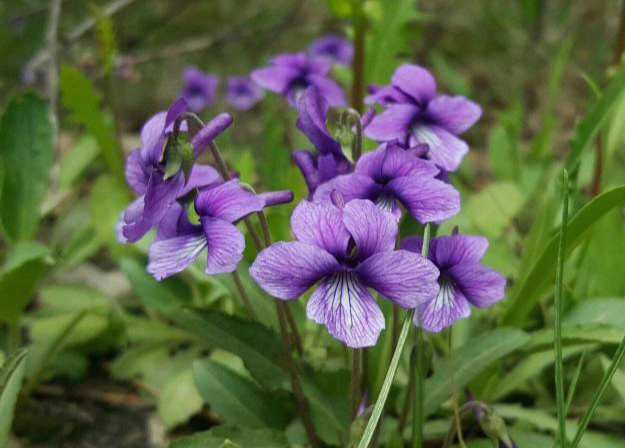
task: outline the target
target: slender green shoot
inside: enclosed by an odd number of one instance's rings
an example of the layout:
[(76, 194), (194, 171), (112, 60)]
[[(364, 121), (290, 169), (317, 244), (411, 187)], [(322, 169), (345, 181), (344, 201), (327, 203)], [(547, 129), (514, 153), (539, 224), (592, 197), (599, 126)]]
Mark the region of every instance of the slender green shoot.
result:
[(561, 321), (563, 312), (562, 299), (563, 267), (564, 263), (564, 253), (566, 242), (566, 235), (568, 216), (568, 172), (564, 168), (563, 173), (562, 221), (560, 229), (555, 286), (555, 310), (554, 333), (555, 367), (555, 379), (558, 425), (558, 438), (561, 448), (566, 448), (565, 404), (563, 374), (562, 370), (563, 366)]

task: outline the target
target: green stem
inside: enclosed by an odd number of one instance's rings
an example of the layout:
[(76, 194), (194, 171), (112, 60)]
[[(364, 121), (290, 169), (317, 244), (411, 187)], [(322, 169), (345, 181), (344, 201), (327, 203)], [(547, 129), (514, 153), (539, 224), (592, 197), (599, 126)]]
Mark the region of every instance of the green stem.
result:
[(594, 395), (590, 406), (584, 415), (576, 433), (570, 448), (577, 448), (591, 420), (607, 389), (614, 374), (618, 368), (625, 354), (625, 335), (619, 345), (612, 360), (599, 385)]
[(363, 108), (364, 83), (365, 35), (365, 18), (362, 9), (362, 4), (361, 0), (352, 0), (352, 22), (354, 30), (354, 56), (352, 62), (353, 81), (352, 84), (352, 107), (360, 113)]
[(361, 357), (361, 349), (356, 348), (352, 350), (352, 364), (351, 387), (352, 413), (352, 420), (356, 417), (360, 400), (360, 389)]
[(561, 323), (563, 311), (562, 296), (564, 253), (566, 242), (566, 234), (568, 218), (568, 173), (565, 168), (563, 171), (562, 223), (560, 229), (556, 276), (555, 289), (555, 311), (554, 334), (555, 366), (555, 379), (558, 425), (558, 437), (561, 448), (566, 448), (567, 439), (566, 437), (565, 414), (565, 401), (563, 375), (562, 334)]
[[(415, 314), (415, 310), (411, 310), (406, 317), (403, 324), (398, 340), (396, 348), (388, 368), (387, 373), (373, 410), (362, 437), (358, 443), (357, 448), (367, 448), (374, 434), (377, 425), (381, 417), (394, 377), (396, 373), (403, 350), (405, 344), (411, 327), (413, 318)], [(426, 256), (429, 248), (430, 228), (429, 223), (425, 228), (422, 254)]]
[(240, 296), (246, 310), (246, 311), (252, 320), (256, 320), (256, 314), (254, 310), (250, 300), (246, 292), (239, 275), (237, 271), (233, 271), (231, 275), (235, 286)]

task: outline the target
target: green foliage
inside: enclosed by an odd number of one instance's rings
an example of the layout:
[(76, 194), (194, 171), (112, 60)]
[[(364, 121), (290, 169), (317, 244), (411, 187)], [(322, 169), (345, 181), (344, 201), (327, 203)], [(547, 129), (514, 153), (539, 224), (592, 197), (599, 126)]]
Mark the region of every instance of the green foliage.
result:
[(110, 75), (114, 69), (117, 62), (118, 52), (113, 24), (111, 17), (107, 15), (99, 8), (92, 3), (91, 8), (96, 24), (96, 32), (98, 48), (98, 53), (99, 65), (105, 75)]
[(53, 130), (47, 105), (41, 98), (30, 92), (14, 97), (8, 103), (0, 121), (0, 157), (2, 161), (2, 181), (0, 201), (0, 219), (7, 238), (12, 241), (31, 239), (37, 231), (39, 224), (41, 203), (46, 193), (49, 182), (49, 173), (54, 156), (53, 139)]
[(232, 425), (218, 426), (208, 431), (197, 433), (193, 435), (179, 439), (170, 444), (169, 448), (244, 448), (248, 447), (265, 448), (287, 448), (290, 446), (284, 434), (275, 430), (269, 429), (256, 429), (242, 428)]
[(7, 445), (15, 408), (17, 401), (18, 395), (21, 389), (25, 370), (25, 361), (26, 351), (20, 351), (6, 361), (0, 370), (0, 446), (5, 446)]
[(63, 188), (68, 188), (76, 184), (90, 167), (100, 152), (100, 148), (95, 139), (91, 136), (84, 136), (71, 148), (69, 153), (65, 156), (61, 162), (59, 177), (59, 186)]

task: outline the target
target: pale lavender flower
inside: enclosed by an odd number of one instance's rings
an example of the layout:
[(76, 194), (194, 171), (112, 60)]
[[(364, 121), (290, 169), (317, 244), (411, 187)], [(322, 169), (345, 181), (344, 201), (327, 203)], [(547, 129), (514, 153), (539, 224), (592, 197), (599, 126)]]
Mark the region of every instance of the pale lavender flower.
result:
[(307, 304), (307, 317), (326, 326), (331, 335), (350, 347), (364, 347), (374, 345), (385, 326), (384, 315), (368, 289), (373, 289), (402, 308), (413, 308), (438, 294), (438, 271), (431, 262), (409, 251), (394, 249), (398, 226), (392, 215), (380, 209), (368, 200), (355, 200), (343, 205), (337, 194), (337, 205), (303, 201), (296, 207), (291, 218), (291, 229), (297, 241), (275, 243), (261, 252), (250, 268), (250, 274), (267, 293), (281, 300), (295, 300), (312, 286), (317, 285)]
[(293, 106), (299, 97), (307, 87), (314, 86), (320, 95), (324, 97), (332, 107), (342, 106), (346, 103), (343, 91), (337, 83), (327, 76), (331, 68), (331, 64), (326, 58), (312, 57), (303, 53), (282, 54), (271, 59), (269, 67), (261, 68), (252, 71), (251, 77), (254, 82), (265, 89), (285, 96)]
[(358, 198), (370, 200), (383, 209), (392, 212), (396, 219), (400, 219), (402, 214), (400, 203), (418, 221), (422, 223), (443, 221), (460, 211), (460, 195), (452, 186), (436, 178), (439, 173), (438, 168), (431, 162), (420, 158), (427, 150), (427, 144), (410, 149), (405, 149), (395, 142), (382, 144), (377, 150), (363, 154), (356, 164), (353, 173), (338, 176), (318, 186), (313, 196), (313, 201), (330, 202), (332, 192), (337, 191), (348, 201)]
[(481, 107), (463, 96), (436, 95), (436, 83), (430, 72), (420, 66), (407, 64), (399, 67), (392, 75), (392, 86), (379, 88), (368, 98), (368, 102), (377, 102), (386, 106), (386, 110), (374, 118), (364, 131), (367, 136), (378, 141), (386, 141), (399, 140), (403, 145), (414, 146), (420, 143), (428, 143), (430, 150), (427, 156), (441, 168), (447, 171), (455, 171), (468, 151), (468, 145), (457, 136), (469, 130), (481, 115)]
[(248, 110), (258, 103), (263, 98), (263, 92), (261, 88), (250, 79), (242, 77), (231, 77), (228, 81), (227, 100), (233, 107), (239, 110)]
[(185, 70), (183, 76), (184, 82), (184, 86), (181, 94), (181, 98), (185, 99), (188, 104), (189, 110), (197, 113), (202, 111), (212, 104), (215, 100), (216, 96), (216, 91), (219, 80), (217, 76), (212, 74), (205, 74), (195, 67), (190, 67)]
[(348, 65), (352, 62), (354, 50), (353, 44), (348, 40), (337, 35), (327, 35), (316, 40), (311, 44), (308, 51), (311, 56), (322, 57), (328, 58), (331, 62), (344, 65)]
[[(420, 305), (415, 316), (415, 323), (430, 332), (439, 332), (453, 324), (456, 320), (468, 317), (471, 312), (470, 304), (479, 308), (489, 307), (503, 299), (505, 292), (506, 280), (504, 276), (489, 267), (483, 266), (480, 262), (488, 247), (488, 240), (482, 236), (464, 235), (458, 235), (455, 230), (451, 236), (442, 236), (431, 240), (429, 249), (428, 258), (440, 269), (440, 276), (438, 280), (440, 287), (438, 294), (426, 302)], [(421, 253), (423, 241), (421, 237), (408, 237), (401, 242), (401, 248), (417, 253)]]

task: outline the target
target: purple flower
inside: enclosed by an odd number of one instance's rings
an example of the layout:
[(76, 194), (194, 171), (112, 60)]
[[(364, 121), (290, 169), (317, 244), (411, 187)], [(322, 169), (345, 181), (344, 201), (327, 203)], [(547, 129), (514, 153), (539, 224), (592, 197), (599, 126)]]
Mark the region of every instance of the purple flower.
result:
[(384, 316), (368, 289), (372, 289), (401, 307), (412, 308), (436, 296), (438, 271), (432, 263), (417, 254), (402, 250), (394, 250), (398, 226), (392, 215), (381, 210), (368, 200), (354, 200), (341, 207), (330, 204), (321, 204), (303, 201), (296, 207), (291, 218), (291, 229), (297, 241), (275, 243), (261, 252), (250, 269), (250, 274), (267, 293), (281, 300), (294, 300), (312, 286), (317, 285), (307, 304), (307, 317), (326, 326), (331, 335), (350, 347), (362, 347), (374, 345), (385, 326)]
[(294, 105), (302, 92), (309, 86), (314, 86), (320, 95), (324, 97), (331, 106), (342, 106), (346, 103), (344, 95), (339, 85), (327, 76), (331, 68), (331, 63), (323, 58), (307, 56), (305, 53), (282, 54), (271, 59), (269, 67), (256, 69), (251, 74), (251, 79), (263, 88), (286, 96), (290, 104)]
[(439, 171), (433, 163), (418, 157), (427, 149), (427, 144), (408, 150), (404, 149), (395, 142), (390, 142), (382, 145), (376, 150), (365, 154), (358, 160), (353, 173), (339, 176), (317, 187), (313, 197), (315, 201), (327, 202), (331, 200), (331, 194), (334, 190), (339, 193), (348, 201), (356, 198), (369, 199), (380, 207), (393, 213), (397, 220), (401, 218), (402, 212), (399, 203), (420, 223), (439, 222), (452, 216), (460, 210), (460, 195), (451, 185), (436, 179)]
[(185, 70), (183, 76), (185, 85), (181, 94), (181, 98), (183, 98), (187, 101), (189, 109), (194, 112), (201, 112), (215, 101), (216, 93), (216, 89), (219, 81), (218, 77), (212, 74), (205, 74), (195, 67), (190, 67)]
[(419, 143), (427, 143), (430, 148), (428, 157), (440, 167), (448, 171), (455, 171), (468, 151), (468, 145), (457, 136), (468, 130), (481, 116), (481, 107), (463, 96), (436, 95), (436, 83), (430, 72), (420, 66), (407, 64), (399, 67), (392, 76), (392, 86), (378, 89), (368, 100), (378, 102), (386, 106), (386, 110), (374, 118), (365, 130), (365, 135), (375, 140), (384, 141), (399, 140), (403, 145), (414, 146)]
[(335, 35), (328, 35), (318, 39), (311, 44), (308, 51), (311, 56), (320, 57), (324, 57), (337, 64), (348, 65), (352, 62), (354, 50), (353, 44), (348, 40), (342, 37)]
[[(480, 308), (491, 306), (503, 299), (507, 279), (491, 268), (483, 266), (480, 262), (488, 247), (488, 240), (482, 236), (462, 235), (457, 235), (455, 231), (452, 236), (442, 236), (431, 240), (428, 257), (440, 270), (439, 284), (440, 288), (438, 295), (420, 306), (414, 322), (430, 332), (439, 332), (450, 326), (458, 319), (467, 317), (471, 314), (470, 304)], [(401, 248), (414, 252), (421, 253), (422, 243), (422, 237), (409, 237), (402, 241)]]
[(247, 110), (251, 108), (261, 100), (263, 96), (263, 93), (259, 86), (249, 79), (241, 77), (233, 77), (228, 80), (227, 100), (232, 106), (239, 110)]
[[(220, 177), (214, 169), (207, 165), (194, 165), (187, 180), (182, 167), (170, 177), (165, 178), (165, 162), (163, 156), (165, 144), (173, 129), (174, 122), (186, 109), (185, 100), (179, 100), (166, 111), (159, 112), (147, 121), (141, 131), (141, 147), (132, 151), (127, 158), (125, 170), (126, 179), (131, 188), (140, 196), (124, 212), (118, 227), (118, 238), (122, 243), (136, 242), (163, 219), (169, 208), (178, 198), (186, 195), (193, 189), (216, 182)], [(199, 155), (209, 142), (231, 124), (232, 118), (227, 114), (220, 114), (195, 135), (192, 141), (195, 156)], [(184, 122), (180, 129), (187, 129)]]

